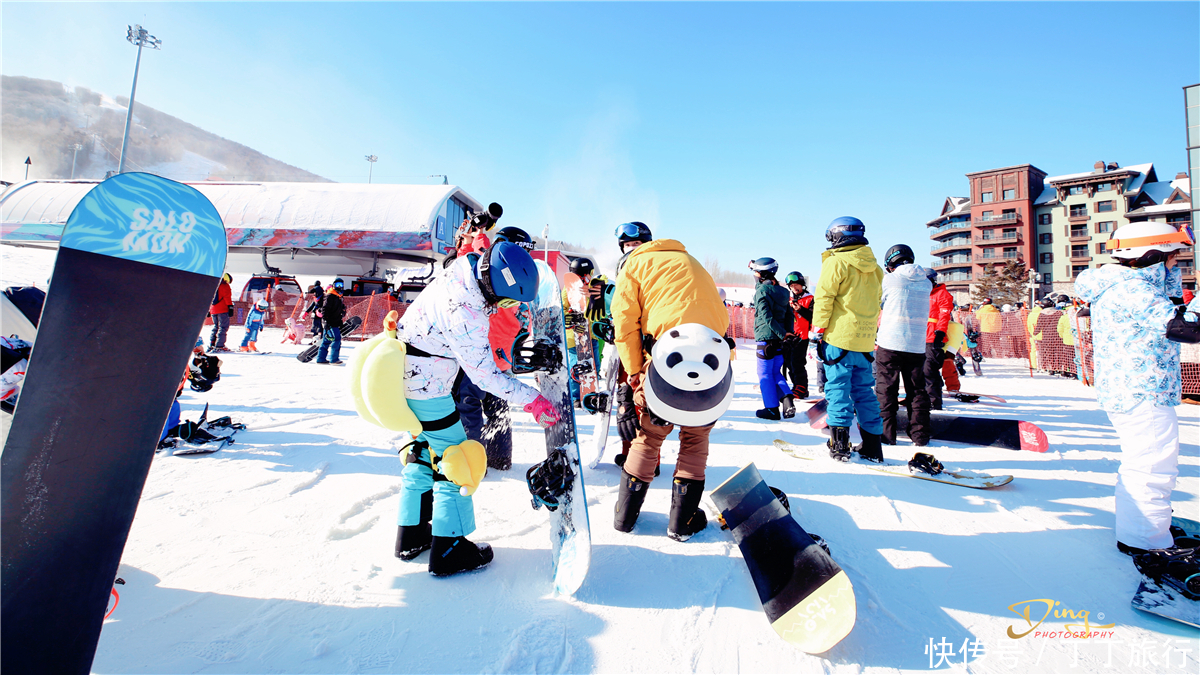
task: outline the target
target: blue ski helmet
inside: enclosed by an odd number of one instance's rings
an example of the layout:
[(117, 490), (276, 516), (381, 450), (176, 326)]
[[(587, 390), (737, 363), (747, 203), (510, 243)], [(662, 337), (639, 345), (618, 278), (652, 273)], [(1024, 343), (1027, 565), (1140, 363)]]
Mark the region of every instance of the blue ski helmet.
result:
[(775, 259), (768, 257), (761, 257), (750, 262), (749, 267), (751, 270), (766, 275), (768, 274), (772, 276), (777, 272), (779, 265)]
[(493, 244), (479, 259), (476, 270), (476, 276), (486, 300), (491, 304), (497, 304), (500, 300), (509, 299), (525, 302), (532, 301), (536, 295), (538, 284), (538, 273), (536, 265), (528, 252), (516, 243), (504, 241)]
[(653, 240), (652, 234), (648, 226), (641, 222), (635, 221), (621, 224), (616, 229), (615, 233), (618, 239), (619, 248), (623, 253), (625, 243), (632, 241), (639, 241), (645, 243)]
[(827, 228), (825, 236), (832, 246), (828, 248), (833, 249), (851, 245), (864, 245), (868, 243), (865, 234), (865, 225), (857, 217), (843, 216), (833, 220)]
[(927, 272), (927, 277), (935, 286), (937, 283), (938, 271), (930, 267)]

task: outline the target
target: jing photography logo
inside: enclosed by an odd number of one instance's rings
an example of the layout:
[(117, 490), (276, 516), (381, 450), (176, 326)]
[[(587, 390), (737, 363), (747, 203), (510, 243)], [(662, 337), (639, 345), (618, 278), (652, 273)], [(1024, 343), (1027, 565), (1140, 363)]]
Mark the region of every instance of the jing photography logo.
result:
[[(1007, 628), (1008, 638), (1020, 639), (1033, 633), (1033, 637), (1047, 639), (1083, 639), (1112, 638), (1115, 631), (1099, 630), (1115, 628), (1115, 623), (1092, 626), (1090, 622), (1091, 611), (1087, 610), (1075, 610), (1063, 607), (1058, 609), (1062, 602), (1050, 599), (1032, 599), (1008, 605), (1008, 609), (1023, 619), (1028, 629), (1018, 634), (1012, 625)], [(1067, 619), (1076, 623), (1064, 623), (1064, 630), (1037, 629), (1052, 615), (1057, 619)], [(1032, 619), (1044, 606), (1045, 611), (1035, 624)], [(1096, 619), (1103, 620), (1105, 615), (1099, 612)]]

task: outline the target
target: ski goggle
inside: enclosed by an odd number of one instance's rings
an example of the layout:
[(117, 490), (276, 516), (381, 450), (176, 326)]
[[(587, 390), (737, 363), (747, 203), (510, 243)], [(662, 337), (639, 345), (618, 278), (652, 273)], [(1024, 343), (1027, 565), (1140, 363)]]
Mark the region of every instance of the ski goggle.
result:
[(1181, 243), (1187, 245), (1194, 245), (1195, 241), (1192, 226), (1187, 226), (1183, 230), (1170, 234), (1155, 235), (1122, 239), (1109, 239), (1106, 243), (1106, 250), (1111, 251), (1121, 248), (1130, 248), (1172, 243)]
[(509, 298), (502, 298), (497, 302), (497, 306), (501, 308), (510, 308), (518, 306), (520, 303), (520, 301), (515, 299)]
[(639, 239), (642, 235), (641, 229), (636, 225), (632, 223), (623, 223), (616, 228), (616, 235), (618, 238), (635, 239)]

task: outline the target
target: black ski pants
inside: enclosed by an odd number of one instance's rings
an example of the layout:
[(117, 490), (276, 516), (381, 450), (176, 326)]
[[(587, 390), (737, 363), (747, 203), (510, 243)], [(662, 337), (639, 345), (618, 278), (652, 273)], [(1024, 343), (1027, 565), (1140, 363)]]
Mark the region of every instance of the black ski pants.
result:
[(488, 467), (505, 471), (511, 467), (512, 447), (512, 434), (508, 402), (483, 390), (475, 384), (460, 369), (460, 376), (451, 392), (467, 437), (483, 444), (488, 458)]
[(932, 410), (942, 410), (942, 395), (944, 383), (941, 374), (942, 367), (947, 354), (941, 349), (936, 349), (933, 343), (927, 343), (926, 348), (924, 368), (925, 387)]
[(879, 404), (883, 427), (881, 438), (883, 443), (895, 445), (896, 439), (899, 383), (903, 381), (907, 399), (909, 427), (906, 432), (915, 445), (922, 446), (927, 445), (930, 437), (930, 403), (926, 389), (924, 370), (926, 363), (926, 354), (893, 351), (877, 346), (875, 353), (875, 369), (876, 393)]
[(783, 340), (783, 373), (791, 384), (793, 393), (797, 395), (803, 394), (807, 397), (808, 385), (806, 370), (807, 354), (809, 341), (805, 339), (792, 338)]

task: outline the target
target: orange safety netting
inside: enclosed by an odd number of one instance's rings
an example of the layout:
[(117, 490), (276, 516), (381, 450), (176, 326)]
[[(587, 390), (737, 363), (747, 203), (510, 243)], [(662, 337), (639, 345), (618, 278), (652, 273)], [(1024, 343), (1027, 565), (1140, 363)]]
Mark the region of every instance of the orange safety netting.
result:
[[(354, 296), (342, 297), (346, 309), (345, 320), (357, 316), (363, 318), (363, 324), (349, 339), (364, 340), (377, 334), (383, 330), (383, 319), (389, 311), (396, 310), (402, 317), (408, 305), (388, 295), (373, 294), (369, 296)], [(285, 300), (271, 305), (268, 309), (264, 322), (264, 327), (285, 328), (290, 317), (301, 335), (311, 332), (313, 317), (311, 313), (305, 313), (312, 301), (311, 296), (306, 296), (301, 302), (296, 302), (296, 296), (290, 294)], [(235, 301), (230, 327), (244, 325), (247, 313), (254, 303)]]
[[(952, 317), (969, 331), (979, 331), (978, 347), (984, 358), (1015, 358), (1028, 360), (1030, 370), (1076, 378), (1091, 386), (1094, 380), (1094, 368), (1090, 316), (1079, 316), (1078, 308), (1040, 310), (1034, 313), (1029, 310), (978, 314), (973, 312), (955, 311)], [(1200, 345), (1181, 345), (1182, 390), (1184, 394), (1200, 395)], [(731, 337), (754, 339), (754, 308), (728, 306)], [(963, 357), (971, 358), (964, 346)]]

